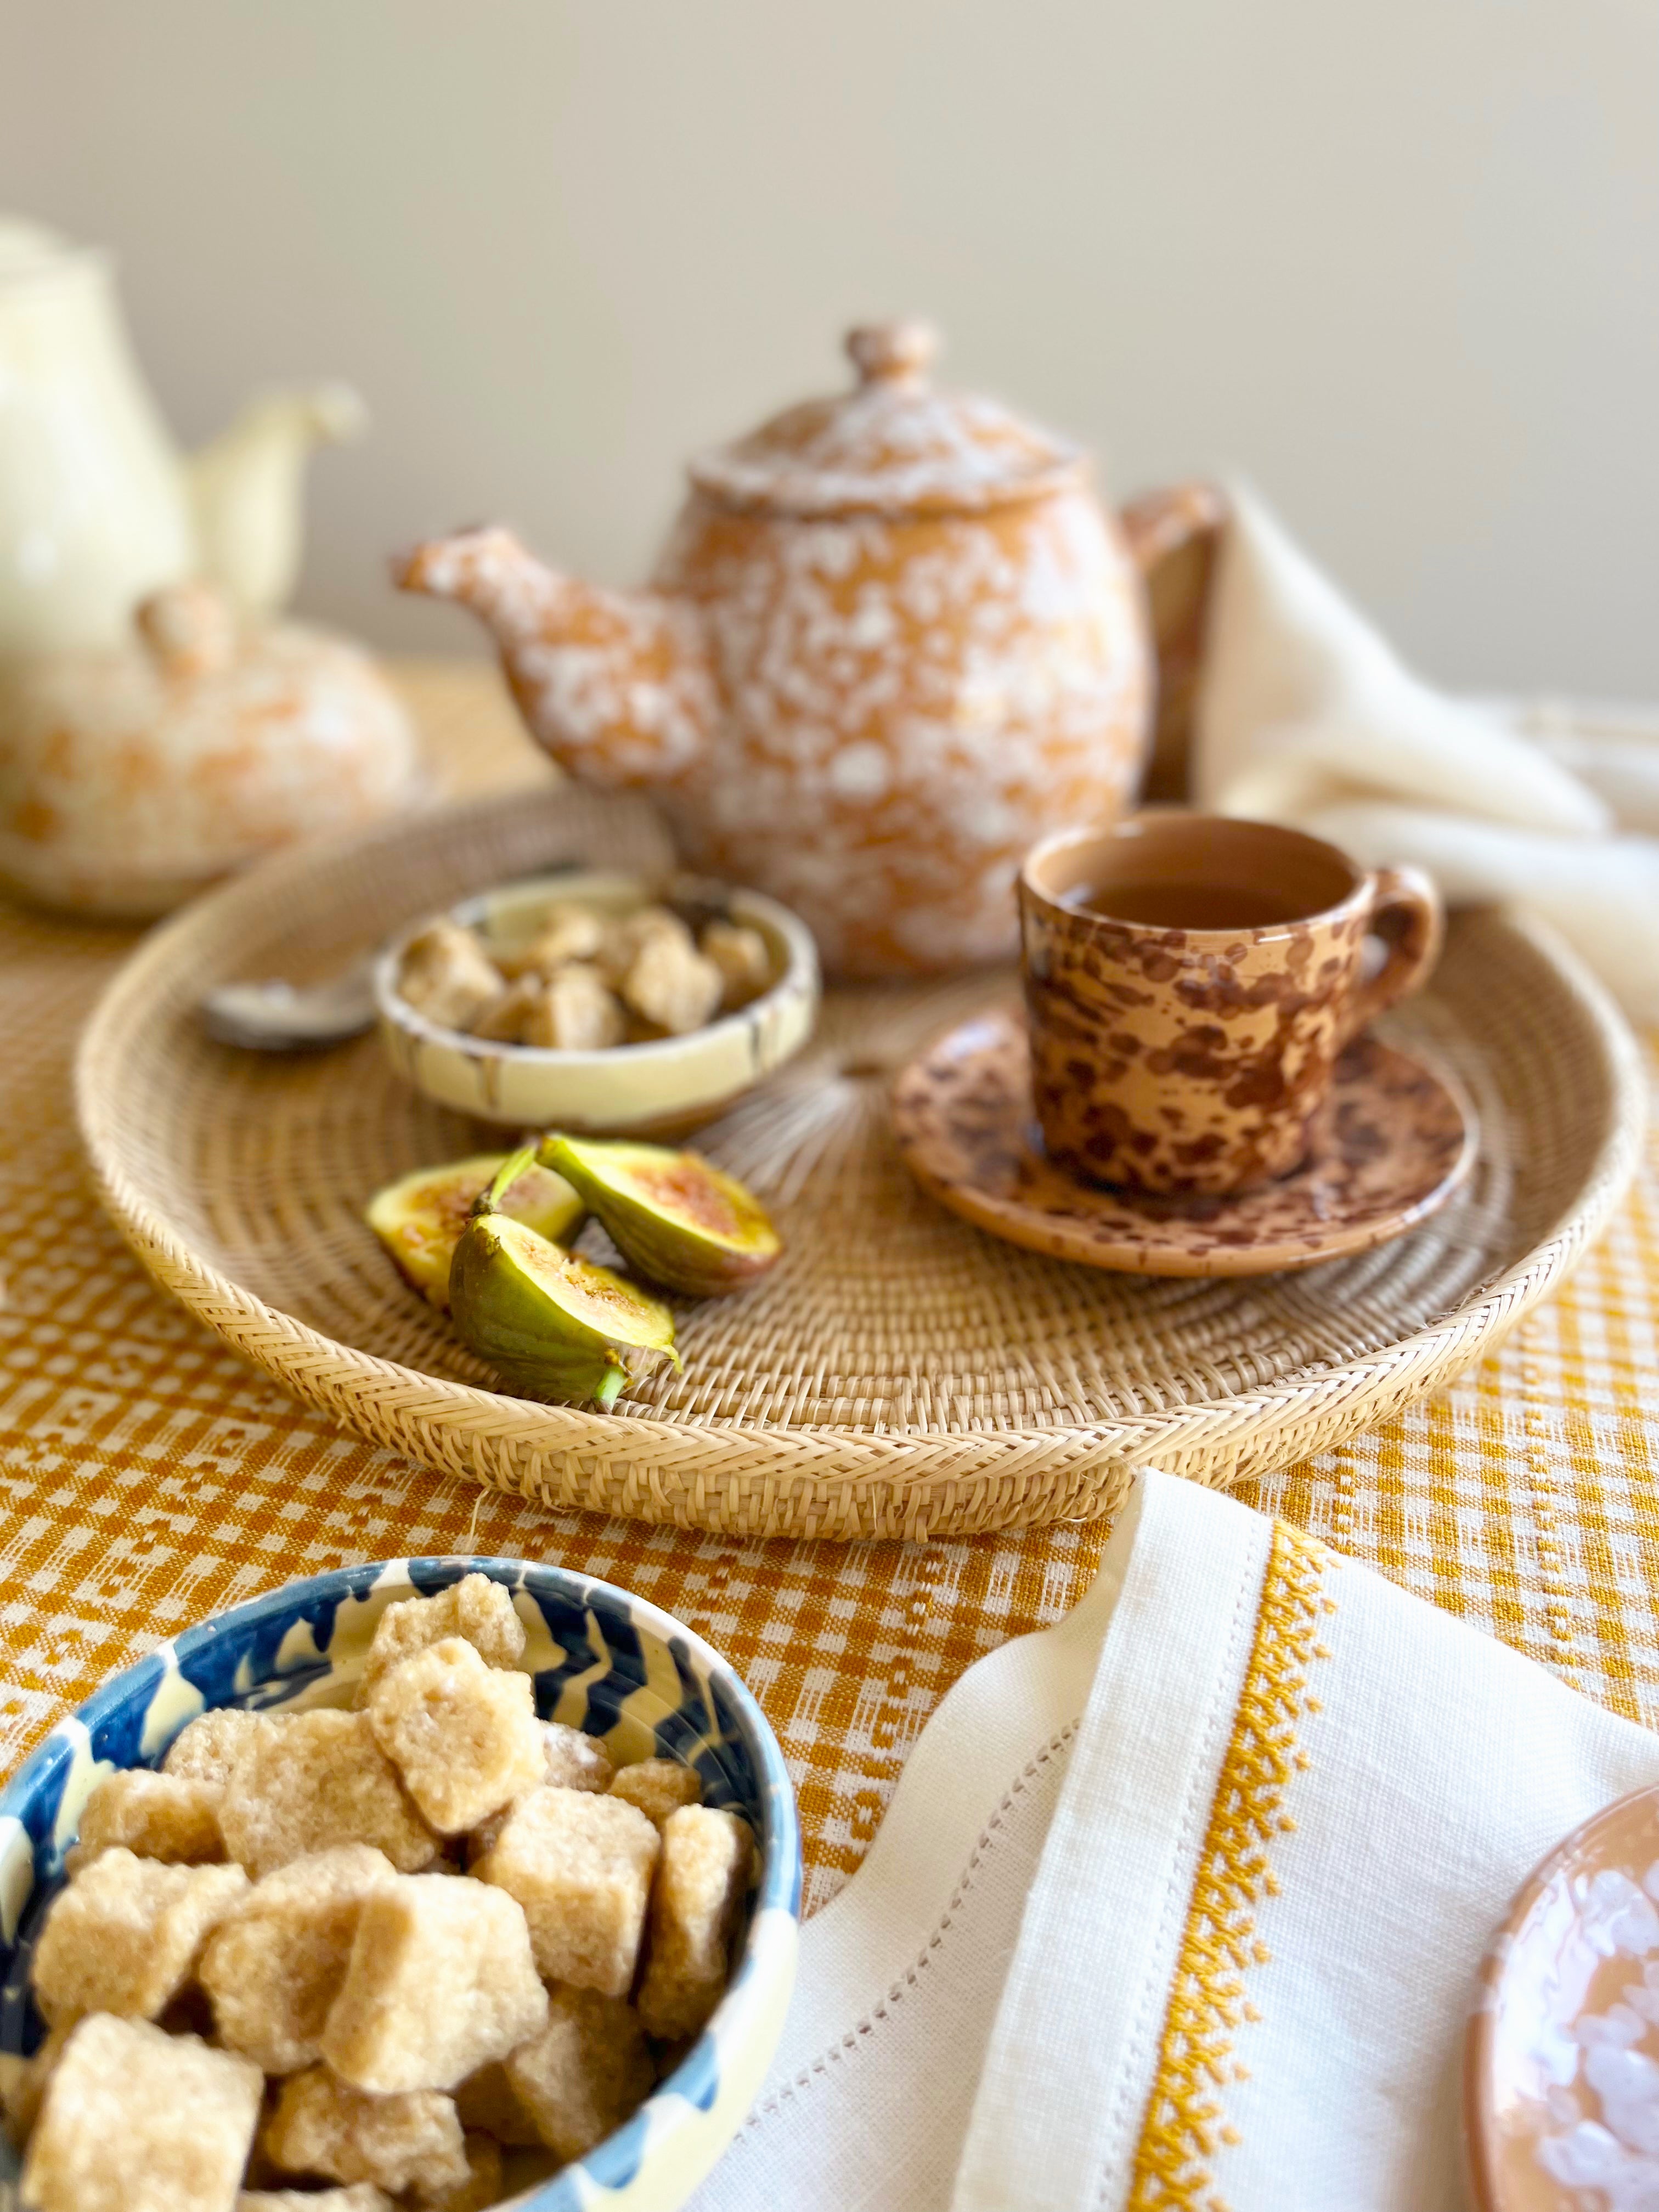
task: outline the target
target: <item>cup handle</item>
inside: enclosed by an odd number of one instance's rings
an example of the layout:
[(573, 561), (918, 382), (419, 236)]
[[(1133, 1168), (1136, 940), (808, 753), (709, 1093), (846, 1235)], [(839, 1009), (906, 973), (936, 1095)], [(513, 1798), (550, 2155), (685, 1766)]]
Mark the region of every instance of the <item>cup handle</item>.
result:
[(1439, 955), (1444, 934), (1443, 908), (1437, 891), (1427, 874), (1413, 866), (1379, 869), (1373, 878), (1367, 931), (1383, 939), (1388, 954), (1379, 971), (1357, 989), (1344, 1025), (1343, 1042), (1347, 1042), (1374, 1018), (1425, 983)]

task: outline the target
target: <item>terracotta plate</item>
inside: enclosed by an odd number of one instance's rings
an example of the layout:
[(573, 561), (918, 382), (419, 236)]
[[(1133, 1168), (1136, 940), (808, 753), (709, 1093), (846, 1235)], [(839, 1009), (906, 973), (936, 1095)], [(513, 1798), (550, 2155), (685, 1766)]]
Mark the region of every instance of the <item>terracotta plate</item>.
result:
[(1356, 1042), (1340, 1060), (1332, 1097), (1316, 1125), (1309, 1158), (1301, 1169), (1258, 1191), (1229, 1199), (1147, 1197), (1081, 1182), (1046, 1162), (1033, 1124), (1024, 1023), (1012, 1010), (977, 1015), (936, 1041), (901, 1076), (893, 1097), (896, 1133), (906, 1164), (923, 1188), (957, 1213), (994, 1235), (1048, 1255), (1124, 1273), (1186, 1277), (1244, 1275), (1298, 1267), (1373, 1248), (1425, 1220), (1444, 1205), (1469, 1173), (1478, 1129), (1472, 1104), (1449, 1079), (1419, 1060), (1370, 1036)]
[(1659, 1789), (1648, 1788), (1608, 1806), (1577, 1830), (1529, 1877), (1487, 1955), (1466, 2049), (1465, 2118), (1471, 2178), (1480, 2212), (1638, 2212), (1659, 2202)]

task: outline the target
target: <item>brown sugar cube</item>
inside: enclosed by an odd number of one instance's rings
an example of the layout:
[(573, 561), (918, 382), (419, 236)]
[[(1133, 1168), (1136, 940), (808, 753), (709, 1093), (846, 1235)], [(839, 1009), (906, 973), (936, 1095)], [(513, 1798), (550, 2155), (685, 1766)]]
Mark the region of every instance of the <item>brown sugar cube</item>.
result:
[(222, 1861), (226, 1854), (216, 1814), (222, 1791), (221, 1785), (140, 1770), (117, 1771), (104, 1778), (90, 1793), (82, 1814), (76, 1844), (64, 1858), (65, 1869), (73, 1878), (110, 1847), (123, 1845), (140, 1857), (175, 1863), (200, 1864)]
[(208, 1936), (247, 1892), (247, 1878), (239, 1867), (184, 1867), (138, 1858), (122, 1846), (106, 1850), (52, 1902), (36, 1949), (33, 1973), (34, 1996), (44, 2018), (54, 2027), (94, 2012), (155, 2020), (190, 1980)]
[(626, 1027), (623, 1010), (595, 967), (578, 962), (562, 968), (545, 982), (523, 1026), (522, 1042), (532, 1047), (570, 1050), (605, 1050), (623, 1041)]
[[(155, 2018), (155, 2025), (172, 2034), (192, 2034), (209, 2043), (218, 2043), (210, 2002), (196, 1980), (191, 1980)], [(199, 1956), (195, 1972), (199, 1975), (200, 1963)]]
[(721, 970), (696, 950), (686, 935), (675, 936), (665, 932), (652, 935), (644, 942), (620, 984), (623, 1002), (643, 1018), (671, 1035), (686, 1034), (704, 1025), (720, 1007), (725, 987)]
[(484, 1040), (510, 1043), (522, 1043), (526, 1023), (543, 996), (544, 986), (540, 976), (531, 973), (518, 979), (495, 1000), (473, 1024), (471, 1034)]
[(438, 1024), (465, 1031), (493, 1003), (505, 988), (505, 979), (488, 957), (475, 934), (449, 919), (441, 919), (411, 939), (404, 951), (397, 988), (404, 1000)]
[(453, 2099), (434, 2090), (384, 2096), (365, 2095), (318, 2066), (286, 2080), (263, 2136), (264, 2150), (282, 2172), (348, 2183), (369, 2182), (395, 2197), (410, 2189), (426, 2197), (465, 2183), (471, 2172)]
[(173, 2037), (145, 2022), (98, 2014), (80, 2021), (51, 2077), (22, 2171), (21, 2199), (37, 2212), (232, 2212), (258, 2123), (263, 2085), (258, 2069), (241, 2057), (209, 2048), (195, 2037)]
[(592, 1991), (564, 1987), (553, 1990), (548, 2023), (543, 2033), (513, 2054), (505, 2067), (510, 2084), (550, 2149), (566, 2160), (581, 2156), (622, 2124), (653, 2087), (653, 2071), (641, 2021), (626, 2002)]
[(649, 1758), (618, 1770), (610, 1793), (635, 1805), (659, 1826), (678, 1808), (702, 1802), (702, 1782), (696, 1771), (679, 1760)]
[(605, 936), (605, 924), (594, 908), (571, 902), (561, 902), (549, 908), (541, 930), (520, 958), (521, 966), (533, 967), (546, 976), (568, 963), (591, 961), (600, 950)]
[(242, 2191), (235, 2200), (234, 2212), (398, 2212), (392, 2199), (372, 2184), (360, 2183), (345, 2187), (319, 2191)]
[(365, 1715), (324, 1710), (294, 1716), (283, 1727), (258, 1733), (244, 1742), (233, 1764), (220, 1809), (221, 1827), (229, 1855), (258, 1880), (293, 1859), (348, 1843), (362, 1843), (381, 1850), (398, 1871), (412, 1871), (432, 1863), (438, 1844), (404, 1794), (396, 1770), (380, 1751)]
[(698, 2033), (714, 2009), (726, 1985), (730, 1936), (749, 1875), (753, 1843), (747, 1826), (732, 1813), (691, 1805), (672, 1813), (663, 1825), (661, 1856), (653, 1888), (647, 1963), (638, 1997), (640, 2014), (651, 2034), (669, 2040)]
[(717, 920), (707, 923), (700, 936), (700, 951), (720, 972), (723, 986), (723, 1004), (728, 1010), (740, 1007), (764, 992), (771, 981), (772, 960), (765, 938), (752, 927)]
[(328, 2015), (321, 2040), (321, 2055), (337, 2076), (357, 2087), (379, 2094), (452, 2087), (539, 2031), (546, 2018), (547, 1999), (536, 1970), (524, 1913), (514, 1899), (480, 1882), (429, 1876), (401, 1878), (371, 1893), (363, 1902), (344, 1981)]
[(33, 2125), (44, 2084), (35, 2087), (32, 2060), (13, 2052), (0, 2052), (0, 2117), (4, 2122), (3, 2138), (21, 2150)]
[(696, 950), (690, 927), (671, 908), (652, 903), (605, 924), (599, 950), (592, 957), (601, 976), (613, 988), (617, 988), (646, 945), (654, 941), (672, 942), (685, 951)]
[(542, 927), (534, 937), (511, 950), (500, 946), (491, 947), (491, 957), (503, 973), (513, 978), (531, 977), (544, 980), (568, 963), (591, 962), (600, 952), (605, 939), (605, 925), (599, 913), (590, 907), (562, 901), (549, 908)]
[(15, 2147), (21, 2149), (33, 2127), (50, 2077), (72, 2030), (67, 2025), (52, 2028), (29, 2059), (13, 2053), (0, 2053), (0, 2109), (3, 2109), (9, 2135)]
[(464, 1840), (465, 1871), (476, 1874), (480, 1862), (494, 1847), (501, 1832), (521, 1798), (515, 1798), (469, 1832)]
[(545, 1754), (544, 1781), (550, 1785), (601, 1793), (611, 1787), (615, 1770), (603, 1743), (597, 1738), (558, 1722), (540, 1723)]
[(429, 1598), (415, 1597), (389, 1605), (380, 1617), (367, 1655), (356, 1701), (360, 1709), (368, 1704), (379, 1679), (431, 1644), (458, 1636), (474, 1645), (489, 1666), (518, 1668), (525, 1652), (526, 1633), (507, 1588), (475, 1571)]
[(514, 2147), (505, 2149), (503, 2159), (503, 2202), (513, 2205), (548, 2180), (556, 2177), (565, 2162), (539, 2143), (533, 2148)]
[(495, 2062), (469, 2076), (453, 2091), (458, 2112), (465, 2130), (487, 2133), (505, 2147), (533, 2147), (541, 2144), (541, 2135), (511, 2085), (502, 2063)]
[(503, 2162), (501, 2145), (486, 2134), (469, 2132), (463, 2140), (469, 2170), (466, 2180), (450, 2189), (421, 2195), (421, 2212), (484, 2212), (484, 2209), (495, 2205), (503, 2195)]
[[(615, 1771), (601, 1741), (569, 1726), (556, 1723), (541, 1723), (541, 1729), (546, 1755), (545, 1772), (541, 1780), (550, 1785), (599, 1793), (610, 1790)], [(492, 1848), (514, 1808), (510, 1802), (469, 1832), (465, 1848), (469, 1866), (473, 1865)]]
[(168, 1777), (223, 1786), (237, 1750), (256, 1732), (287, 1719), (289, 1716), (268, 1716), (228, 1706), (203, 1713), (186, 1725), (173, 1741), (162, 1762), (161, 1772)]
[(532, 1791), (516, 1805), (496, 1842), (475, 1869), (482, 1881), (505, 1889), (524, 1908), (538, 1971), (544, 1978), (621, 1996), (630, 1988), (639, 1954), (652, 1875), (660, 1846), (656, 1829), (638, 1809), (615, 1797), (549, 1786)]
[(430, 1645), (378, 1680), (366, 1710), (376, 1741), (398, 1768), (410, 1797), (432, 1826), (446, 1835), (460, 1835), (543, 1780), (547, 1759), (528, 1674), (489, 1668), (472, 1644), (458, 1636)]
[(216, 2033), (224, 2044), (250, 2057), (269, 2075), (289, 2075), (318, 2061), (324, 2024), (345, 1975), (363, 1901), (372, 1892), (398, 1879), (385, 1855), (364, 1844), (347, 1844), (290, 1862), (258, 1882), (208, 1940), (198, 1973), (212, 2003)]

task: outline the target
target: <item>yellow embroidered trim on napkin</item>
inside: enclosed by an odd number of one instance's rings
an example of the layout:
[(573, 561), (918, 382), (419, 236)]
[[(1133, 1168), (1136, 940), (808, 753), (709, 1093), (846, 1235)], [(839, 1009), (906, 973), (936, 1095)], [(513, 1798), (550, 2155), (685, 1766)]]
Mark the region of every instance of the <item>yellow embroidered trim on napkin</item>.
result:
[(1231, 2140), (1221, 2092), (1244, 2071), (1233, 2057), (1233, 2038), (1241, 2023), (1260, 2016), (1245, 1997), (1245, 1976), (1270, 1955), (1255, 1934), (1254, 1907), (1278, 1888), (1267, 1855), (1273, 1838), (1295, 1825), (1283, 1806), (1292, 1775), (1308, 1762), (1297, 1743), (1300, 1717), (1318, 1704), (1307, 1694), (1310, 1662), (1329, 1653), (1317, 1638), (1322, 1615), (1335, 1608), (1322, 1589), (1325, 1571), (1338, 1562), (1325, 1546), (1275, 1522), (1248, 1667), (1213, 1798), (1164, 2027), (1158, 2070), (1137, 2149), (1129, 2203), (1135, 2212), (1221, 2212), (1208, 2162), (1218, 2142)]

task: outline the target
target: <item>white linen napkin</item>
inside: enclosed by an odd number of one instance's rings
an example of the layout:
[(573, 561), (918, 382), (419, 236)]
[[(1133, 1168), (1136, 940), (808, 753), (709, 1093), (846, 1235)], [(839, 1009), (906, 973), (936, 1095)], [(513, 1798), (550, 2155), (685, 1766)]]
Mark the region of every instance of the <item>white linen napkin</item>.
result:
[(1447, 2212), (1463, 2204), (1456, 2109), (1461, 2043), (1479, 1960), (1530, 1867), (1595, 1808), (1659, 1776), (1659, 1738), (1597, 1708), (1530, 1662), (1311, 1540), (1186, 1480), (1142, 1475), (1087, 1595), (1056, 1628), (1010, 1644), (970, 1668), (927, 1723), (864, 1866), (804, 1931), (799, 1987), (783, 2045), (750, 2119), (693, 2203), (701, 2212), (1111, 2212), (1117, 2207), (1271, 2212)]
[(1217, 561), (1194, 711), (1191, 785), (1195, 801), (1212, 810), (1286, 822), (1342, 845), (1368, 866), (1416, 862), (1435, 875), (1449, 904), (1525, 902), (1553, 922), (1638, 1018), (1659, 1018), (1659, 840), (1638, 833), (1659, 829), (1659, 747), (1612, 723), (1577, 731), (1559, 720), (1529, 734), (1527, 718), (1492, 702), (1455, 700), (1417, 679), (1249, 490), (1232, 486)]

